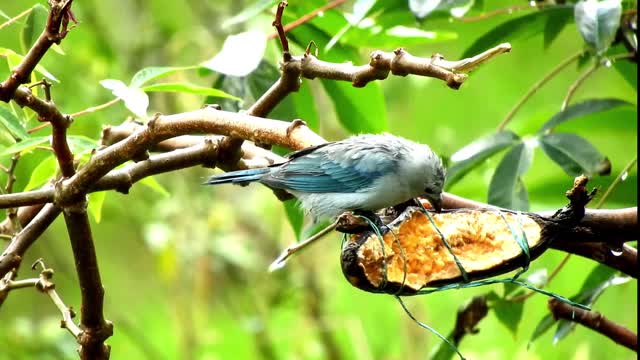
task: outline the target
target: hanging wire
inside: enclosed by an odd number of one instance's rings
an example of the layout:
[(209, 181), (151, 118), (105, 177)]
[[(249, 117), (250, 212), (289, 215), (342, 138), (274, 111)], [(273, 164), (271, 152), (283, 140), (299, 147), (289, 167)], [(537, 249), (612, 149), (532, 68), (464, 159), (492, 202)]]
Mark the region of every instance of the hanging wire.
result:
[(398, 301), (404, 310), (407, 315), (418, 325), (423, 328), (433, 333), (434, 334), (451, 347), (451, 349), (457, 353), (461, 360), (465, 360), (465, 359), (458, 349), (456, 345), (451, 342), (451, 341), (441, 334), (436, 330), (428, 325), (424, 323), (419, 321), (408, 309), (402, 300), (398, 295), (393, 295)]

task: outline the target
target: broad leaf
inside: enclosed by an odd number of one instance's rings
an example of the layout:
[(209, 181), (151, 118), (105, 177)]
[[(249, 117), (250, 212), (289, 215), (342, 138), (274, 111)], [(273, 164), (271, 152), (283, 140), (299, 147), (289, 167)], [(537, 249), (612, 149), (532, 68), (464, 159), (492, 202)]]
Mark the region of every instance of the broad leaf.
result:
[(45, 28), (46, 26), (48, 15), (48, 9), (44, 6), (40, 4), (36, 4), (31, 9), (31, 11), (27, 17), (20, 36), (22, 52), (27, 53), (28, 51), (38, 38)]
[(535, 328), (531, 337), (527, 345), (529, 349), (533, 342), (549, 330), (556, 322), (552, 314), (547, 314), (539, 321)]
[(341, 38), (341, 42), (345, 44), (363, 44), (368, 47), (375, 48), (392, 48), (396, 47), (400, 44), (407, 46), (430, 44), (457, 39), (457, 33), (445, 31), (428, 31), (413, 27), (408, 27), (403, 25), (399, 25), (388, 28), (375, 24), (369, 27), (363, 28), (354, 28)]
[(633, 105), (623, 100), (607, 98), (603, 99), (597, 99), (587, 100), (570, 106), (554, 115), (551, 119), (544, 124), (538, 132), (543, 133), (554, 128), (562, 123), (594, 113), (608, 110), (620, 106), (628, 105), (633, 106)]
[(250, 31), (227, 37), (220, 52), (209, 60), (200, 65), (204, 67), (223, 74), (235, 76), (246, 76), (258, 67), (266, 49), (266, 43), (267, 39), (264, 33), (256, 31)]
[[(571, 300), (588, 306), (592, 306), (601, 294), (609, 287), (626, 283), (632, 278), (625, 276), (615, 276), (616, 271), (600, 264), (599, 264), (584, 282), (582, 289), (579, 293), (571, 298)], [(571, 330), (577, 326), (575, 322), (564, 320), (560, 320), (553, 338), (553, 343), (555, 344), (560, 340), (570, 333)]]
[(509, 130), (496, 132), (472, 142), (456, 152), (451, 157), (452, 165), (447, 171), (446, 187), (449, 188), (464, 176), (468, 172), (499, 151), (515, 143), (519, 138), (516, 134)]
[(120, 80), (110, 79), (100, 80), (100, 84), (107, 89), (111, 90), (113, 95), (123, 100), (127, 108), (138, 117), (142, 119), (146, 118), (147, 111), (149, 103), (149, 99), (146, 93), (142, 90), (136, 87), (129, 87)]
[(333, 103), (340, 122), (351, 134), (366, 133), (379, 133), (387, 129), (387, 124), (384, 97), (382, 90), (377, 82), (368, 83), (365, 88), (355, 88), (349, 83), (323, 79), (322, 84)]
[(522, 318), (523, 312), (524, 302), (520, 301), (517, 302), (501, 299), (493, 302), (491, 307), (495, 313), (496, 317), (512, 334), (515, 337), (517, 333), (518, 326)]
[[(12, 69), (23, 61), (24, 57), (21, 55), (16, 53), (12, 50), (7, 48), (0, 48), (0, 57), (6, 57), (9, 68)], [(35, 66), (35, 71), (39, 73), (48, 79), (54, 82), (60, 82), (57, 78), (41, 65), (39, 64)]]
[(456, 17), (462, 17), (468, 10), (472, 8), (475, 2), (474, 0), (409, 0), (409, 8), (416, 18), (422, 19), (434, 12), (447, 12)]
[(488, 202), (493, 205), (506, 208), (525, 211), (528, 210), (529, 204), (527, 192), (521, 177), (529, 168), (533, 157), (533, 146), (528, 142), (521, 142), (516, 145), (505, 155), (493, 174), (490, 184), (488, 198)]
[(150, 67), (144, 68), (140, 70), (133, 76), (129, 86), (135, 88), (140, 87), (144, 84), (150, 81), (170, 75), (177, 72), (197, 68), (196, 66), (191, 66), (187, 67)]
[(557, 6), (550, 6), (526, 15), (514, 18), (503, 23), (494, 28), (478, 38), (464, 53), (460, 58), (467, 58), (478, 54), (487, 49), (506, 41), (513, 43), (520, 39), (525, 39), (543, 32), (547, 20), (549, 16), (561, 16), (561, 14), (572, 14), (572, 6), (559, 5)]
[(27, 131), (20, 121), (10, 110), (3, 106), (0, 106), (0, 122), (11, 134), (14, 138), (19, 139), (26, 139), (30, 137)]
[(55, 176), (57, 168), (57, 162), (55, 156), (51, 155), (46, 158), (37, 165), (33, 170), (30, 177), (27, 185), (25, 186), (24, 191), (28, 191), (40, 187)]
[(23, 141), (18, 142), (4, 149), (0, 155), (5, 155), (12, 154), (20, 152), (25, 152), (29, 151), (37, 146), (49, 141), (49, 136), (43, 136), (41, 137), (35, 137), (29, 138)]
[(94, 139), (85, 136), (77, 135), (68, 136), (68, 142), (71, 150), (76, 156), (81, 155), (87, 153), (100, 146), (99, 142)]
[(96, 223), (100, 223), (101, 219), (102, 210), (104, 202), (107, 192), (105, 191), (101, 191), (97, 192), (94, 192), (90, 194), (89, 193), (88, 210), (94, 219)]
[(570, 176), (575, 177), (583, 174), (587, 176), (597, 175), (608, 175), (611, 170), (611, 162), (603, 155), (587, 140), (577, 135), (569, 133), (553, 133), (540, 137), (540, 144), (545, 153), (555, 162), (562, 167), (565, 172)]
[(295, 199), (290, 200), (283, 202), (288, 220), (296, 237), (296, 241), (301, 241), (302, 231), (304, 216), (303, 212), (297, 204)]
[(155, 191), (155, 192), (163, 197), (169, 197), (170, 195), (168, 191), (152, 176), (147, 176), (139, 181), (139, 183), (144, 185)]
[(594, 49), (597, 54), (602, 54), (608, 49), (615, 37), (618, 28), (620, 24), (620, 19), (622, 11), (621, 0), (606, 0), (602, 1), (594, 0), (582, 0), (575, 4), (574, 14), (575, 20), (579, 31), (587, 44)]
[(555, 12), (550, 14), (547, 18), (544, 27), (543, 38), (544, 48), (547, 49), (553, 42), (567, 25), (571, 22), (572, 18), (571, 13), (567, 11), (568, 12)]
[(154, 84), (142, 87), (141, 89), (146, 92), (175, 92), (188, 93), (200, 95), (203, 95), (220, 98), (226, 98), (231, 99), (237, 101), (242, 101), (242, 99), (224, 92), (224, 91), (208, 87), (205, 87), (192, 84), (184, 83), (161, 83), (159, 84)]

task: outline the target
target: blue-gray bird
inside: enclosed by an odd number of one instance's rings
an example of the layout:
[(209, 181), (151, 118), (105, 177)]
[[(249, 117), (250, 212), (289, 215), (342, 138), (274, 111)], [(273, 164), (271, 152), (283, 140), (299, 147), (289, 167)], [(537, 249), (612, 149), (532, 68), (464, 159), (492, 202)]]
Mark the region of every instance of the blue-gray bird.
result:
[(227, 183), (244, 184), (257, 181), (273, 188), (282, 189), (295, 196), (307, 213), (311, 214), (315, 220), (325, 218), (334, 219), (345, 211), (373, 211), (402, 203), (419, 196), (425, 196), (438, 212), (441, 207), (441, 197), (445, 176), (445, 171), (441, 159), (427, 146), (388, 134), (380, 135), (358, 135), (339, 141), (326, 143), (291, 153), (285, 162), (261, 168), (230, 172), (212, 177), (205, 183), (211, 185)]

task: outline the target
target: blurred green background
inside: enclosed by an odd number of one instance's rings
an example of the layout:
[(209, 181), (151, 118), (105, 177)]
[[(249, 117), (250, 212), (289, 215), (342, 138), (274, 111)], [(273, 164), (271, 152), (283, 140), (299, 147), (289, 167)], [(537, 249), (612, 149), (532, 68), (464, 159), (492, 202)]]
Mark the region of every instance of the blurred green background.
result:
[[(92, 224), (106, 297), (105, 316), (115, 324), (114, 336), (107, 341), (112, 347), (112, 359), (327, 359), (426, 359), (442, 341), (415, 324), (392, 297), (362, 292), (345, 281), (339, 265), (340, 236), (332, 235), (293, 259), (281, 270), (271, 274), (265, 270), (280, 250), (296, 240), (281, 203), (265, 187), (204, 187), (199, 184), (214, 171), (197, 167), (155, 177), (166, 193), (138, 184), (128, 194), (106, 193), (100, 222)], [(255, 4), (250, 1), (151, 0), (74, 2), (73, 10), (80, 22), (61, 44), (64, 55), (49, 50), (41, 64), (61, 81), (53, 86), (53, 99), (63, 112), (71, 113), (112, 100), (113, 95), (97, 83), (105, 78), (127, 81), (141, 68), (152, 66), (185, 66), (199, 64), (219, 52), (226, 36), (251, 29), (272, 33), (273, 5), (237, 24), (223, 27), (224, 21)], [(428, 144), (446, 158), (475, 139), (491, 133), (527, 90), (560, 62), (584, 48), (584, 43), (571, 18), (548, 48), (543, 46), (544, 29), (530, 25), (531, 30), (503, 34), (503, 41), (512, 42), (513, 52), (500, 56), (477, 69), (457, 92), (438, 80), (414, 76), (389, 78), (358, 90), (360, 100), (378, 112), (379, 129)], [(349, 2), (292, 31), (289, 37), (302, 45), (314, 40), (320, 47), (319, 58), (366, 64), (370, 50), (404, 47), (413, 54), (427, 57), (436, 52), (451, 60), (458, 59), (479, 37), (500, 24), (530, 14), (529, 10), (495, 16), (481, 21), (464, 22), (443, 14), (417, 22), (404, 1), (394, 1), (396, 21), (440, 35), (432, 39), (404, 43), (401, 38), (347, 39), (326, 51), (327, 34), (318, 29), (330, 28), (331, 17), (353, 12), (354, 1)], [(479, 324), (480, 334), (466, 337), (459, 348), (468, 359), (633, 359), (636, 354), (581, 326), (567, 337), (554, 345), (551, 330), (526, 349), (534, 327), (547, 312), (547, 298), (536, 294), (525, 303), (521, 322), (513, 333), (491, 313)], [(60, 314), (48, 298), (30, 289), (13, 291), (0, 310), (0, 359), (45, 359), (76, 358), (72, 336), (59, 328)], [(637, 153), (637, 111), (635, 105), (588, 116), (561, 126), (558, 130), (583, 136), (612, 161), (612, 175), (592, 179), (590, 185), (605, 189)], [(292, 94), (293, 101), (279, 107), (270, 117), (286, 120), (302, 117), (330, 141), (350, 135), (348, 121), (327, 95), (320, 80), (302, 80), (303, 94)], [(80, 303), (72, 255), (63, 220), (59, 219), (29, 251), (19, 278), (38, 275), (27, 266), (40, 256), (55, 272), (56, 288), (66, 303), (79, 310)], [(508, 127), (521, 136), (533, 135), (540, 125), (558, 111), (569, 86), (588, 68), (573, 63), (535, 94), (516, 115)], [(565, 204), (564, 194), (573, 180), (537, 148), (531, 169), (524, 176), (532, 211), (556, 209)], [(405, 299), (415, 317), (446, 334), (454, 327), (456, 310), (473, 296), (493, 290), (501, 294), (501, 286), (442, 292)], [(636, 104), (637, 86), (614, 67), (602, 67), (577, 92), (573, 101), (596, 98), (618, 98)], [(633, 281), (606, 290), (593, 309), (637, 332), (637, 284)], [(77, 118), (69, 132), (98, 140), (102, 126), (119, 124), (131, 115), (121, 102), (102, 111)], [(501, 156), (493, 156), (448, 191), (479, 201), (487, 201), (487, 188)], [(567, 297), (575, 294), (596, 263), (574, 256), (548, 288)], [(201, 108), (205, 98), (193, 94), (151, 93), (149, 112), (176, 113)], [(635, 166), (603, 205), (607, 208), (637, 206), (637, 172)], [(35, 167), (51, 154), (37, 149), (24, 155), (18, 164), (16, 190), (24, 189)], [(212, 72), (191, 70), (170, 75), (168, 82), (192, 82), (204, 86), (220, 83), (220, 76)], [(0, 46), (22, 54), (20, 39), (25, 19), (0, 30)], [(320, 1), (291, 0), (285, 12), (285, 24), (325, 3)], [(565, 254), (550, 250), (532, 264), (531, 271), (554, 268)], [(3, 2), (0, 10), (12, 18), (37, 2)], [(269, 41), (263, 62), (276, 67), (280, 58), (278, 41)], [(511, 1), (493, 1), (484, 3), (485, 11), (513, 5)], [(9, 75), (8, 65), (0, 59), (0, 79)], [(293, 43), (293, 55), (302, 54), (302, 47)], [(6, 167), (11, 156), (4, 155), (0, 161)], [(626, 69), (635, 80), (636, 66)], [(48, 135), (49, 128), (35, 134)], [(38, 124), (32, 119), (27, 128)]]

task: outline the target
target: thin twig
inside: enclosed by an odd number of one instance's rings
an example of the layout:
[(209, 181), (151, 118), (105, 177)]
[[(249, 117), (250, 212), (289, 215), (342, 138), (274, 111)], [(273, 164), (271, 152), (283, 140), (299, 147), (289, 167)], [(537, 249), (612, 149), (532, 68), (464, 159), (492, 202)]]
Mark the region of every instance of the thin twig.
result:
[[(321, 13), (336, 7), (346, 2), (348, 0), (334, 0), (306, 14), (294, 21), (284, 26), (283, 30), (285, 33), (290, 31), (295, 28), (304, 24), (311, 20), (317, 16)], [(270, 40), (279, 36), (278, 32), (276, 31), (269, 34), (266, 39)]]
[(599, 333), (606, 336), (615, 342), (636, 352), (638, 351), (638, 345), (637, 334), (623, 326), (617, 324), (608, 319), (598, 312), (584, 310), (563, 302), (554, 299), (550, 299), (548, 304), (549, 308), (555, 319), (562, 319), (578, 323)]
[(6, 21), (5, 23), (1, 24), (0, 25), (0, 30), (4, 29), (4, 28), (9, 26), (21, 18), (27, 15), (33, 11), (33, 7), (31, 7), (16, 16)]
[(547, 74), (541, 79), (532, 86), (527, 92), (514, 106), (499, 125), (497, 131), (503, 130), (506, 126), (513, 118), (523, 105), (545, 84), (552, 79), (566, 67), (572, 63), (577, 60), (584, 54), (584, 50), (582, 50), (566, 59), (562, 62), (556, 66)]
[(575, 82), (570, 86), (561, 106), (561, 111), (563, 111), (567, 108), (570, 101), (573, 96), (577, 90), (584, 82), (588, 78), (596, 72), (601, 67), (609, 62), (623, 59), (632, 58), (636, 55), (632, 53), (628, 53), (626, 54), (621, 54), (613, 56), (611, 58), (600, 61), (595, 62), (593, 66), (575, 80)]

